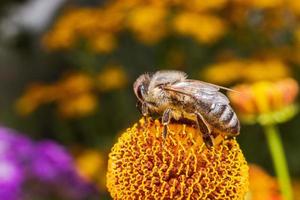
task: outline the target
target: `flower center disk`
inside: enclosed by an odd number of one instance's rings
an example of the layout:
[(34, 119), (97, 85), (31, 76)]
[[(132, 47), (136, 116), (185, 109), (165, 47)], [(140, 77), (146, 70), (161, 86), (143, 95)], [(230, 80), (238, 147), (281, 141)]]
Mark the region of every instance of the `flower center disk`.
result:
[(147, 122), (142, 120), (124, 132), (112, 149), (109, 159), (107, 178), (107, 186), (111, 194), (114, 199), (232, 199), (243, 199), (248, 189), (248, 167), (244, 157), (238, 144), (235, 139), (225, 140), (215, 146), (211, 149), (207, 149), (197, 128), (183, 124), (170, 124), (168, 127), (168, 134), (166, 140), (162, 136), (163, 125), (158, 120), (152, 121), (147, 118)]

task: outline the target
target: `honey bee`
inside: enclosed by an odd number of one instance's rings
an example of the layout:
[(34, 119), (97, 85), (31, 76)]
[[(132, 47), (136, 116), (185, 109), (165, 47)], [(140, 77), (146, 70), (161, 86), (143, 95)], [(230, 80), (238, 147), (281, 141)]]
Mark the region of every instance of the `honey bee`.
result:
[(202, 135), (203, 141), (208, 148), (212, 147), (214, 144), (212, 139), (221, 134), (226, 137), (233, 137), (239, 134), (240, 124), (238, 119), (235, 113), (229, 104), (230, 103), (228, 99), (224, 94), (220, 92), (220, 89), (224, 89), (231, 90), (226, 88), (197, 80), (187, 79), (187, 76), (184, 72), (172, 70), (168, 71), (158, 71), (153, 74), (143, 74), (136, 80), (133, 86), (134, 92), (138, 100), (137, 104), (143, 116), (147, 116), (155, 114), (161, 115), (161, 120), (164, 127), (163, 130), (163, 136), (166, 137), (167, 131), (167, 126), (171, 119), (179, 121), (182, 119), (187, 119), (196, 123)]

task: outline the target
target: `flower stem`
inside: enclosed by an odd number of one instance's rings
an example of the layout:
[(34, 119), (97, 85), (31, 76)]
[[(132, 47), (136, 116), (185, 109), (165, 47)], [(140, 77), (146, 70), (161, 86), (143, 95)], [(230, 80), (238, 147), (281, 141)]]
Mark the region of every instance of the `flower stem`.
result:
[(275, 168), (276, 174), (278, 178), (281, 191), (284, 200), (292, 200), (293, 198), (291, 183), (284, 151), (279, 132), (278, 128), (274, 125), (264, 125), (264, 129), (268, 144), (271, 154), (273, 160), (273, 164)]

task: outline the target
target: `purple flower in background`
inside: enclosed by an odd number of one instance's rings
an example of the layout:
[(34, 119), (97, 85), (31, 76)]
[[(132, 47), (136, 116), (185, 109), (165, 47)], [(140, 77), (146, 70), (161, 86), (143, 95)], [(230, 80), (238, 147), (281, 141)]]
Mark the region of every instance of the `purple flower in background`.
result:
[(0, 199), (11, 200), (15, 200), (19, 199), (18, 196), (20, 195), (20, 191), (23, 177), (23, 174), (21, 168), (16, 163), (11, 160), (3, 158), (0, 158)]
[(60, 178), (63, 178), (63, 176), (70, 173), (74, 173), (72, 165), (73, 165), (72, 159), (71, 158), (67, 151), (61, 146), (51, 141), (43, 141), (36, 144), (34, 154), (33, 156), (35, 157), (32, 162), (32, 171), (36, 177), (37, 177), (43, 181), (54, 181)]
[(23, 165), (31, 159), (31, 154), (33, 150), (33, 145), (31, 140), (24, 136), (19, 134), (13, 130), (11, 129), (5, 128), (0, 126), (0, 158), (9, 157), (19, 163)]
[(52, 199), (76, 200), (87, 199), (97, 199), (97, 194), (96, 187), (83, 181), (76, 172), (73, 161), (71, 156), (64, 147), (58, 144), (53, 141), (47, 140), (35, 142), (24, 136), (10, 129), (0, 127), (0, 199), (13, 200)]

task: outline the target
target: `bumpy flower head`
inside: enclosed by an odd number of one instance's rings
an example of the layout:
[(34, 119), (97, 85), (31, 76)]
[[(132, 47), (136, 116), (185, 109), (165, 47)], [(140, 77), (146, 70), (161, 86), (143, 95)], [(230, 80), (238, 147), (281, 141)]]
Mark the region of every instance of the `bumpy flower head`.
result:
[(233, 105), (243, 121), (247, 123), (253, 123), (258, 122), (262, 124), (268, 124), (285, 122), (289, 119), (294, 116), (297, 111), (297, 107), (294, 103), (296, 97), (298, 93), (298, 85), (296, 81), (290, 78), (289, 78), (274, 82), (269, 82), (265, 81), (257, 82), (251, 85), (246, 85), (246, 84), (235, 86), (234, 90), (239, 91), (229, 93), (229, 96)]
[(114, 199), (203, 199), (223, 199), (238, 200), (243, 199), (248, 189), (248, 167), (244, 157), (238, 144), (235, 139), (227, 140), (222, 141), (211, 149), (207, 149), (198, 130), (190, 125), (180, 124), (169, 124), (167, 137), (165, 140), (161, 135), (163, 126), (158, 120), (152, 121), (148, 119), (146, 124), (143, 120), (126, 130), (114, 146), (109, 156), (107, 179), (107, 186), (110, 193)]

